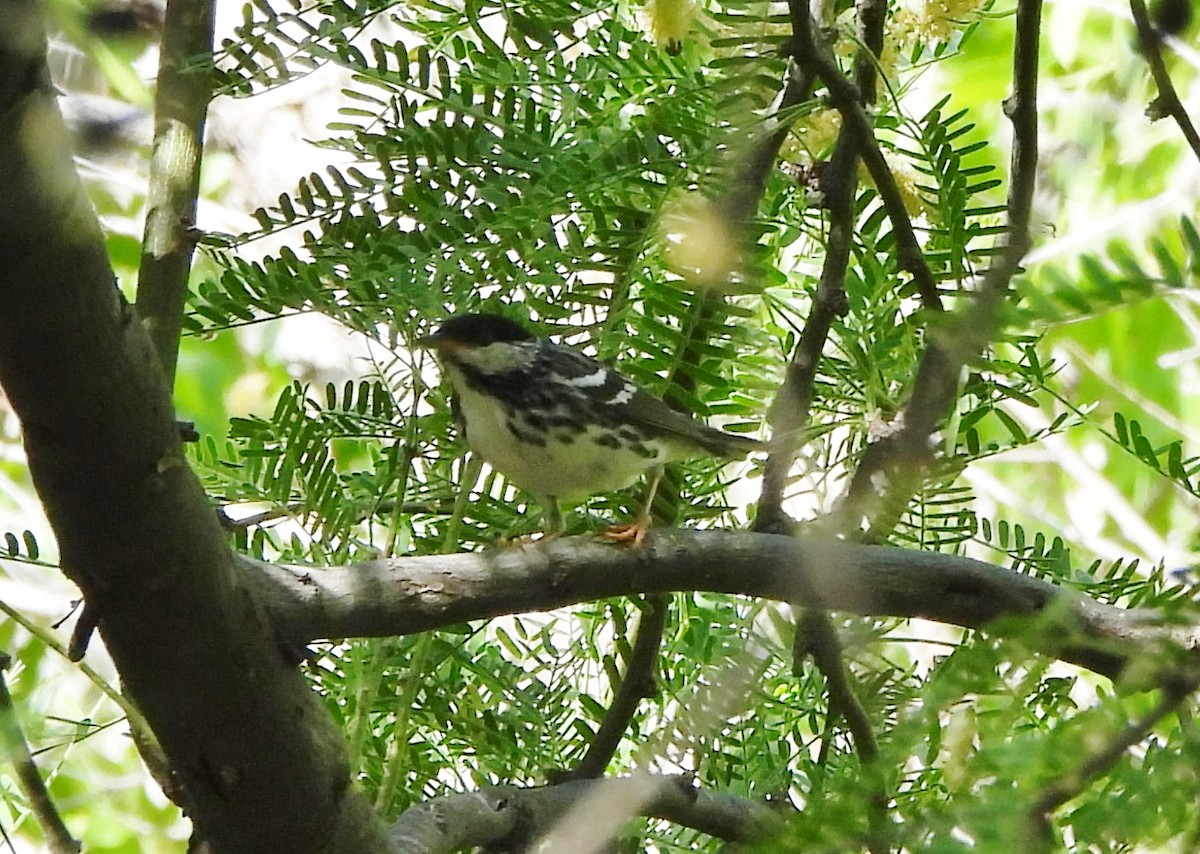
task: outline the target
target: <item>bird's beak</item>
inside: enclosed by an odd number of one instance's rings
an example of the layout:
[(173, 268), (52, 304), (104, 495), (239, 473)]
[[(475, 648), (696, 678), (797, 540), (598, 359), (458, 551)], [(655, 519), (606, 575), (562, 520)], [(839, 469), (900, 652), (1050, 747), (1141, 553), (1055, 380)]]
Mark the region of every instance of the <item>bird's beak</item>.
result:
[(432, 350), (436, 352), (450, 352), (457, 349), (457, 344), (453, 339), (440, 337), (436, 332), (430, 335), (421, 337), (414, 342), (413, 346), (418, 349), (425, 349)]

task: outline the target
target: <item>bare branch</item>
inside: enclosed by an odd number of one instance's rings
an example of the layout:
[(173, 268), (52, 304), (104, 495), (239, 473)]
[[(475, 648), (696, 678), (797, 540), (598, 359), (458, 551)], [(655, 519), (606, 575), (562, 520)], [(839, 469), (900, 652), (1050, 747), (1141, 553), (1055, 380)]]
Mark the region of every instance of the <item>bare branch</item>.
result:
[(201, 63), (211, 60), (213, 45), (214, 0), (167, 0), (156, 92), (155, 132), (137, 302), (138, 313), (156, 349), (169, 387), (173, 384), (192, 257), (195, 246), (194, 233), (206, 114), (211, 94), (211, 73)]
[(0, 252), (7, 265), (0, 289), (0, 383), (21, 423), (31, 475), (58, 542), (63, 566), (98, 615), (100, 630), (130, 699), (142, 710), (181, 784), (182, 798), (198, 834), (214, 851), (369, 852), (384, 850), (383, 831), (351, 784), (347, 754), (322, 703), (280, 654), (264, 613), (248, 591), (203, 489), (187, 466), (158, 355), (137, 318), (116, 289), (99, 224), (76, 175), (46, 70), (44, 25), (39, 2), (22, 0), (7, 4), (0, 39)]
[[(829, 231), (823, 267), (814, 300), (782, 385), (768, 415), (772, 438), (764, 472), (755, 526), (759, 531), (785, 533), (792, 525), (782, 508), (786, 486), (801, 443), (801, 432), (808, 422), (816, 376), (823, 350), (834, 321), (848, 311), (844, 280), (853, 240), (853, 209), (856, 163), (855, 146), (844, 131), (839, 137), (822, 183), (829, 220)], [(798, 54), (815, 42), (814, 23), (806, 0), (792, 0), (789, 5), (792, 20), (794, 52)], [(793, 59), (799, 69), (802, 61), (797, 57)], [(816, 73), (808, 70), (810, 80)]]
[(793, 648), (793, 672), (799, 677), (802, 658), (809, 656), (824, 675), (829, 696), (828, 730), (832, 730), (839, 716), (844, 719), (860, 757), (863, 769), (871, 786), (870, 809), (868, 817), (870, 828), (869, 848), (873, 851), (888, 850), (888, 838), (891, 834), (888, 825), (888, 799), (880, 768), (876, 764), (879, 758), (879, 749), (869, 716), (853, 688), (836, 629), (826, 611), (818, 609), (806, 609), (799, 618)]
[(843, 127), (822, 181), (830, 223), (824, 263), (814, 302), (787, 372), (785, 381), (771, 409), (772, 447), (764, 471), (757, 530), (783, 532), (789, 523), (782, 510), (783, 492), (800, 445), (800, 435), (808, 420), (819, 362), (833, 322), (847, 311), (843, 282), (853, 241), (853, 209), (858, 158), (866, 164), (895, 230), (900, 266), (911, 274), (926, 308), (939, 313), (942, 308), (936, 284), (926, 262), (895, 180), (874, 136), (874, 128), (864, 106), (864, 98), (874, 99), (876, 57), (881, 47), (887, 5), (872, 0), (858, 4), (864, 49), (855, 63), (855, 82), (846, 77), (819, 36), (807, 0), (793, 0), (789, 3), (795, 60), (807, 76), (819, 78), (830, 92), (832, 103), (843, 114)]
[[(806, 2), (802, 0), (792, 0), (791, 5), (797, 62), (826, 85), (832, 105), (842, 114), (844, 132), (853, 139), (859, 156), (868, 170), (895, 231), (899, 265), (913, 276), (914, 284), (926, 308), (938, 312), (942, 307), (937, 287), (919, 244), (894, 177), (875, 138), (873, 122), (866, 112), (867, 94), (873, 95), (874, 62), (868, 71), (865, 62), (856, 63), (857, 84), (845, 76), (825, 44), (816, 36)], [(872, 0), (862, 14), (880, 15), (886, 12), (886, 5)], [(871, 30), (866, 30), (864, 39), (869, 45), (872, 41)], [(798, 19), (809, 19), (808, 26), (797, 26)]]
[(985, 289), (1002, 293), (1007, 290), (1008, 281), (1017, 270), (1030, 245), (1030, 219), (1037, 174), (1038, 154), (1038, 108), (1037, 103), (1041, 10), (1041, 0), (1021, 0), (1017, 11), (1013, 66), (1013, 93), (1003, 107), (1014, 129), (1010, 165), (1005, 252), (999, 265), (993, 265), (985, 279)]
[[(853, 240), (857, 164), (860, 153), (876, 146), (872, 128), (864, 139), (844, 123), (822, 185), (831, 222), (825, 260), (812, 308), (786, 376), (770, 413), (773, 441), (765, 469), (756, 527), (759, 531), (785, 532), (789, 521), (782, 508), (785, 486), (799, 447), (800, 432), (808, 422), (821, 355), (834, 321), (848, 310), (844, 282)], [(808, 0), (791, 0), (789, 8), (793, 29), (793, 61), (802, 66), (809, 77), (821, 77), (829, 88), (845, 83), (852, 94), (850, 106), (862, 108), (861, 99), (874, 100), (876, 62), (882, 47), (888, 4), (879, 0), (859, 0), (857, 7), (863, 46), (855, 60), (856, 87), (845, 78), (816, 35), (816, 24)], [(818, 607), (801, 610), (798, 621), (793, 665), (798, 671), (801, 656), (812, 653), (830, 692), (831, 715), (845, 714), (851, 728), (865, 768), (873, 765), (879, 751), (868, 718), (850, 684), (836, 631), (826, 613)], [(887, 796), (882, 785), (876, 785), (872, 801), (870, 850), (886, 850)], [(900, 213), (908, 227), (919, 267), (933, 283), (901, 204)], [(809, 599), (819, 604), (819, 595)]]
[[(282, 641), (303, 643), (314, 639), (408, 634), (506, 614), (542, 611), (612, 596), (697, 590), (754, 596), (803, 605), (817, 604), (830, 610), (875, 616), (917, 617), (970, 628), (985, 628), (1020, 637), (1026, 647), (1114, 678), (1135, 658), (1148, 674), (1181, 668), (1200, 644), (1200, 623), (1172, 624), (1155, 611), (1121, 609), (1027, 575), (961, 556), (775, 535), (708, 531), (652, 530), (641, 548), (625, 549), (578, 537), (480, 553), (383, 559), (345, 567), (287, 567), (241, 558), (243, 575), (256, 591)], [(1034, 618), (1028, 622), (995, 623), (1003, 618)]]
[(766, 805), (738, 797), (696, 788), (690, 776), (639, 776), (570, 782), (542, 788), (490, 787), (471, 793), (450, 795), (418, 804), (401, 815), (389, 833), (395, 847), (411, 854), (442, 854), (485, 845), (502, 846), (510, 850), (524, 848), (545, 834), (586, 799), (638, 804), (632, 814), (667, 820), (725, 840), (746, 841), (767, 839), (782, 828), (782, 818)]
[(1165, 64), (1161, 48), (1161, 39), (1151, 23), (1144, 0), (1130, 0), (1130, 7), (1137, 31), (1140, 48), (1146, 59), (1157, 88), (1158, 96), (1146, 110), (1152, 121), (1169, 115), (1176, 123), (1195, 156), (1200, 160), (1200, 137), (1175, 89)]
[[(744, 242), (748, 224), (756, 212), (790, 125), (786, 113), (811, 95), (812, 78), (801, 73), (793, 62), (789, 62), (778, 94), (767, 118), (769, 131), (751, 139), (732, 166), (732, 176), (717, 202), (732, 231)], [(566, 773), (562, 779), (586, 779), (600, 776), (619, 745), (623, 733), (635, 713), (639, 702), (650, 695), (669, 602), (666, 597), (654, 596), (646, 600), (653, 610), (640, 620), (633, 656), (611, 706), (580, 765)], [(714, 311), (720, 311), (721, 296), (708, 293), (700, 307), (698, 318), (684, 341), (680, 364), (698, 364), (697, 339), (709, 326), (708, 319)], [(685, 372), (672, 371), (665, 397), (668, 403), (687, 410), (673, 398), (673, 388), (678, 387), (694, 393), (694, 381)], [(677, 504), (678, 490), (667, 481), (668, 489), (659, 489), (659, 499), (666, 504)]]
[(638, 626), (636, 640), (625, 672), (613, 700), (584, 757), (576, 767), (557, 777), (557, 782), (598, 778), (603, 774), (616, 751), (624, 733), (637, 710), (640, 701), (654, 695), (656, 671), (669, 604), (668, 596), (660, 594), (647, 597)]

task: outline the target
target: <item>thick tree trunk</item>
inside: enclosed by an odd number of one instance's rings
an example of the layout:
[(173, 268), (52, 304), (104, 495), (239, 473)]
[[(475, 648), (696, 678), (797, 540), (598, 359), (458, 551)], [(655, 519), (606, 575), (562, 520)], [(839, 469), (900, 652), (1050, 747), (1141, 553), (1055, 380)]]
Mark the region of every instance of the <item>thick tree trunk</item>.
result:
[(183, 457), (170, 397), (161, 377), (159, 361), (134, 311), (116, 290), (99, 224), (75, 174), (68, 143), (45, 68), (45, 45), (39, 4), (28, 0), (6, 2), (0, 42), (0, 382), (22, 424), (31, 473), (58, 540), (64, 570), (83, 590), (128, 693), (144, 712), (180, 782), (180, 795), (201, 836), (216, 852), (363, 852), (388, 850), (379, 826), (351, 785), (345, 750), (330, 718), (296, 669), (282, 659), (261, 608), (246, 587), (206, 497)]

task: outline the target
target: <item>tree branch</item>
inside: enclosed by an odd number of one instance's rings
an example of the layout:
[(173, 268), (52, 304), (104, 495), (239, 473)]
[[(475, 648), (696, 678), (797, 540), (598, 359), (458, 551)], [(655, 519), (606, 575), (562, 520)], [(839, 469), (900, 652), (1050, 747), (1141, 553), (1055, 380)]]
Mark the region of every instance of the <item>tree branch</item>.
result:
[(75, 854), (81, 847), (78, 841), (73, 838), (63, 822), (46, 788), (21, 729), (3, 671), (10, 665), (10, 657), (5, 653), (0, 653), (0, 742), (7, 757), (12, 763), (20, 790), (28, 801), (29, 807), (45, 834), (51, 854)]
[[(799, 72), (794, 62), (789, 62), (781, 87), (767, 119), (769, 131), (751, 140), (743, 155), (733, 166), (732, 175), (718, 201), (722, 213), (740, 241), (745, 241), (749, 222), (756, 212), (790, 126), (787, 111), (804, 101), (811, 93), (812, 78)], [(568, 780), (586, 779), (600, 776), (613, 756), (640, 701), (650, 695), (669, 602), (664, 596), (648, 597), (652, 611), (643, 615), (639, 625), (633, 656), (611, 706), (579, 766), (565, 773), (561, 779)], [(709, 293), (698, 307), (696, 321), (683, 341), (680, 364), (698, 363), (697, 345), (702, 334), (709, 326), (708, 318), (724, 300), (719, 294)], [(694, 393), (694, 381), (683, 372), (671, 371), (664, 398), (669, 404), (686, 412), (686, 407), (671, 398), (676, 385)], [(657, 493), (661, 503), (676, 505), (679, 491), (660, 488)]]
[(1190, 118), (1175, 89), (1165, 64), (1161, 48), (1161, 39), (1152, 24), (1143, 0), (1130, 0), (1130, 7), (1137, 31), (1140, 49), (1145, 57), (1158, 91), (1158, 96), (1146, 110), (1152, 121), (1169, 115), (1176, 123), (1195, 156), (1200, 160), (1200, 136)]
[[(718, 205), (728, 225), (740, 242), (745, 240), (749, 222), (756, 212), (790, 126), (785, 114), (811, 94), (812, 78), (800, 73), (794, 62), (789, 62), (780, 90), (767, 118), (768, 131), (751, 140), (731, 169), (732, 175), (718, 199)], [(662, 635), (670, 602), (665, 596), (653, 596), (646, 599), (651, 610), (642, 614), (632, 657), (613, 700), (583, 759), (578, 766), (556, 777), (560, 781), (596, 778), (603, 774), (641, 700), (651, 696)], [(696, 349), (714, 311), (721, 311), (722, 296), (708, 293), (697, 309), (697, 319), (682, 342), (681, 364), (700, 362)], [(695, 382), (685, 373), (671, 371), (664, 397), (669, 404), (686, 412), (686, 406), (673, 399), (673, 389), (677, 386), (693, 393)], [(658, 489), (658, 506), (678, 504), (678, 489)]]
[(21, 422), (30, 472), (57, 538), (64, 571), (78, 584), (94, 611), (127, 693), (143, 711), (182, 785), (182, 798), (200, 839), (216, 852), (370, 852), (386, 850), (383, 834), (362, 798), (351, 789), (346, 752), (328, 714), (296, 669), (284, 663), (263, 611), (246, 588), (208, 500), (184, 461), (179, 434), (157, 354), (143, 328), (116, 288), (96, 216), (77, 178), (46, 69), (43, 21), (37, 0), (8, 2), (0, 35), (0, 254), (7, 266), (0, 287), (0, 384)]
[(1165, 689), (1159, 703), (1141, 719), (1134, 721), (1097, 748), (1073, 769), (1044, 787), (1027, 813), (1027, 829), (1033, 850), (1053, 851), (1057, 849), (1053, 836), (1050, 821), (1052, 813), (1078, 795), (1120, 760), (1128, 750), (1148, 737), (1155, 725), (1174, 710), (1197, 689), (1197, 681), (1193, 678), (1189, 683), (1171, 686)]
[(196, 244), (192, 236), (195, 224), (206, 114), (211, 94), (211, 75), (207, 67), (199, 68), (198, 63), (211, 60), (213, 45), (213, 0), (167, 0), (157, 82), (155, 128), (142, 257), (138, 283), (137, 310), (158, 355), (168, 387), (173, 386), (192, 256)]
[[(755, 530), (785, 532), (790, 522), (782, 508), (785, 486), (799, 447), (799, 433), (808, 422), (821, 355), (834, 321), (848, 311), (844, 280), (853, 243), (857, 164), (861, 152), (876, 146), (872, 127), (865, 137), (852, 131), (849, 123), (844, 123), (822, 185), (830, 218), (829, 240), (816, 296), (784, 382), (770, 412), (773, 441), (766, 467)], [(876, 63), (882, 47), (888, 4), (879, 0), (859, 0), (857, 11), (863, 46), (855, 59), (856, 87), (845, 78), (817, 35), (811, 5), (805, 0), (790, 0), (789, 9), (793, 32), (793, 61), (803, 67), (808, 78), (821, 77), (829, 88), (844, 83), (852, 92), (851, 106), (862, 108), (861, 99), (874, 100)], [(800, 610), (793, 650), (793, 668), (798, 671), (803, 657), (810, 654), (825, 677), (830, 696), (830, 717), (842, 714), (848, 722), (865, 769), (877, 759), (877, 746), (868, 718), (849, 681), (837, 633), (827, 614), (819, 608), (820, 596), (812, 596), (817, 607)], [(872, 799), (870, 851), (886, 850), (887, 796), (881, 785), (875, 785)], [(900, 213), (908, 227), (920, 266), (929, 275), (902, 205)], [(869, 770), (873, 783), (878, 783), (876, 771)], [(827, 65), (815, 60), (819, 56), (828, 59)]]
[[(786, 533), (792, 525), (782, 507), (787, 484), (801, 444), (801, 432), (808, 422), (820, 358), (833, 323), (849, 310), (843, 283), (853, 241), (853, 211), (857, 149), (843, 129), (821, 183), (829, 218), (829, 233), (821, 275), (811, 309), (788, 367), (784, 382), (771, 406), (768, 416), (772, 436), (769, 455), (764, 466), (762, 487), (754, 529), (764, 532)], [(807, 0), (791, 0), (789, 7), (792, 21), (794, 52), (799, 53), (815, 42), (814, 24)], [(792, 60), (800, 68), (799, 57)], [(807, 72), (810, 79), (816, 72)]]
[[(874, 136), (874, 123), (867, 113), (865, 105), (874, 99), (874, 60), (856, 62), (856, 83), (845, 76), (827, 47), (816, 34), (805, 0), (792, 0), (791, 7), (797, 61), (807, 72), (816, 76), (828, 89), (831, 103), (843, 116), (843, 134), (851, 137), (863, 162), (872, 178), (896, 235), (899, 266), (913, 276), (914, 284), (927, 310), (941, 311), (942, 307), (936, 283), (925, 259), (894, 177)], [(886, 5), (870, 0), (860, 12), (864, 25), (864, 41), (869, 47), (880, 42), (883, 28), (871, 26), (873, 15), (882, 25), (882, 16), (886, 14)], [(808, 17), (808, 26), (797, 26), (797, 20)]]
[[(185, 66), (212, 55), (213, 34), (213, 0), (168, 0), (165, 7), (157, 82), (155, 133), (147, 199), (147, 210), (138, 286), (137, 310), (158, 355), (168, 387), (173, 387), (192, 256), (195, 245), (192, 234), (195, 221), (206, 112), (210, 96), (210, 75)], [(72, 640), (72, 660), (82, 659), (100, 618), (85, 600)], [(178, 429), (186, 441), (195, 434), (194, 425), (180, 420)]]
[(847, 312), (844, 279), (853, 240), (853, 208), (858, 158), (866, 164), (895, 230), (900, 266), (911, 274), (926, 308), (941, 313), (940, 297), (891, 172), (875, 139), (873, 123), (865, 111), (864, 98), (874, 98), (876, 57), (881, 47), (887, 5), (873, 1), (860, 3), (860, 21), (865, 48), (855, 63), (855, 82), (846, 77), (818, 35), (807, 0), (789, 2), (795, 59), (807, 76), (819, 78), (828, 89), (834, 106), (842, 113), (844, 121), (835, 150), (822, 181), (830, 222), (825, 261), (813, 305), (788, 369), (785, 381), (771, 409), (772, 449), (764, 469), (762, 494), (760, 498), (758, 530), (783, 532), (788, 523), (782, 509), (783, 493), (800, 444), (799, 433), (807, 423), (819, 361), (834, 321)]
[(986, 273), (969, 307), (960, 316), (947, 317), (929, 332), (930, 342), (919, 365), (911, 396), (898, 421), (901, 428), (867, 448), (852, 480), (839, 514), (838, 530), (858, 530), (863, 519), (869, 521), (865, 539), (876, 541), (891, 530), (933, 457), (930, 438), (957, 398), (959, 373), (967, 362), (979, 356), (995, 337), (1001, 322), (1001, 308), (1010, 283), (1030, 245), (1029, 227), (1037, 170), (1037, 81), (1041, 0), (1021, 0), (1017, 10), (1012, 94), (1003, 107), (1013, 126), (1006, 234), (1002, 251)]
[[(640, 776), (572, 782), (537, 788), (506, 786), (489, 787), (476, 792), (450, 795), (420, 803), (402, 814), (389, 833), (395, 847), (409, 854), (442, 854), (487, 845), (522, 851), (562, 821), (570, 821), (569, 813), (584, 802), (598, 799), (614, 805), (634, 806), (615, 817), (622, 819), (639, 815), (667, 820), (721, 839), (736, 841), (762, 840), (780, 831), (783, 819), (766, 805), (731, 795), (696, 789), (690, 776)], [(602, 843), (606, 837), (591, 833), (592, 843)]]
[[(986, 628), (1019, 637), (1026, 647), (1114, 678), (1134, 659), (1141, 673), (1172, 672), (1187, 666), (1200, 642), (1200, 623), (1174, 624), (1155, 611), (1121, 609), (1027, 575), (956, 555), (765, 534), (653, 530), (639, 549), (624, 549), (579, 537), (473, 554), (382, 559), (345, 567), (322, 568), (278, 566), (242, 557), (243, 575), (257, 593), (282, 641), (304, 643), (314, 639), (408, 634), (501, 615), (553, 609), (607, 597), (668, 592), (704, 591), (752, 596), (872, 616), (917, 617), (969, 628)], [(1034, 618), (1023, 623), (1003, 618)]]
[(869, 716), (853, 687), (835, 626), (825, 610), (811, 608), (803, 611), (797, 623), (797, 631), (793, 646), (793, 674), (802, 676), (801, 660), (808, 655), (824, 675), (829, 696), (828, 730), (832, 731), (839, 716), (845, 720), (870, 785), (869, 833), (868, 847), (871, 851), (889, 850), (888, 805), (887, 791), (878, 765), (879, 749)]
[(656, 685), (656, 669), (670, 601), (666, 595), (660, 594), (647, 597), (638, 625), (637, 636), (625, 672), (611, 704), (584, 757), (576, 767), (556, 777), (556, 782), (600, 778), (613, 757), (628, 726), (636, 712), (640, 701), (653, 696)]

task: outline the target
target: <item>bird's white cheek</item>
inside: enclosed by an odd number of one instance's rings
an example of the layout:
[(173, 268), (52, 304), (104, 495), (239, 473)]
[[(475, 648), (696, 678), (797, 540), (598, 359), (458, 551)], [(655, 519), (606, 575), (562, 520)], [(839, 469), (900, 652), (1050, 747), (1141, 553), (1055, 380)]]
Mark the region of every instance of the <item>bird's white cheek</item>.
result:
[(456, 352), (455, 357), (476, 370), (486, 375), (502, 373), (527, 367), (530, 360), (530, 344), (523, 343), (497, 342), (483, 347), (465, 347)]

